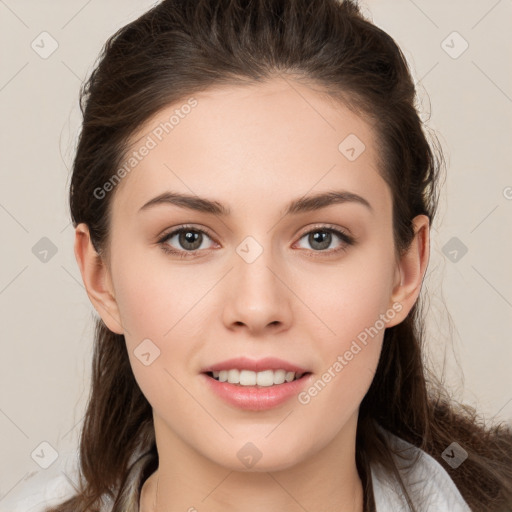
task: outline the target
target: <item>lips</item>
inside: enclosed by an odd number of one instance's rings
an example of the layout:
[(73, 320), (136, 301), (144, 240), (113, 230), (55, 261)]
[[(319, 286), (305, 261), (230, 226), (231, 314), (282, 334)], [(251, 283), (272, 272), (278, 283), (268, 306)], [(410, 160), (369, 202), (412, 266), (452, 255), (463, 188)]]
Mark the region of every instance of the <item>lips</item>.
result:
[[(223, 361), (203, 368), (201, 372), (202, 380), (208, 389), (224, 401), (234, 407), (250, 411), (262, 411), (277, 407), (289, 401), (311, 382), (313, 375), (311, 371), (299, 365), (282, 359), (271, 357), (255, 360), (245, 357), (240, 357)], [(234, 383), (222, 381), (218, 378), (221, 371), (225, 379), (229, 373), (231, 377), (240, 377), (240, 383)], [(268, 373), (274, 373), (274, 383), (270, 383)], [(237, 378), (228, 378), (237, 382)], [(292, 373), (295, 378), (290, 380)], [(283, 380), (283, 375), (288, 377)]]
[(314, 375), (310, 373), (305, 374), (299, 379), (277, 385), (267, 387), (253, 386), (244, 386), (233, 384), (226, 382), (220, 382), (215, 379), (210, 377), (207, 373), (202, 373), (200, 377), (206, 388), (224, 402), (237, 409), (249, 411), (263, 411), (275, 408), (290, 402), (295, 397), (307, 386), (311, 384)]

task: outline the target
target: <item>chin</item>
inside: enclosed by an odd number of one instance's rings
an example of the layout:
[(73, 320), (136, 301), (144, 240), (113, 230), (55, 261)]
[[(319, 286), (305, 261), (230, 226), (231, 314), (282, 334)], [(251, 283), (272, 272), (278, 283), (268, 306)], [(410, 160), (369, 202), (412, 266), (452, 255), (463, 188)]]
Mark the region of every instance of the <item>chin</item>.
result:
[[(292, 445), (288, 447), (278, 443), (271, 443), (262, 441), (236, 443), (236, 445), (222, 451), (217, 458), (215, 455), (210, 459), (217, 464), (229, 470), (240, 472), (251, 472), (255, 473), (262, 472), (273, 472), (287, 470), (299, 464), (307, 457), (309, 452), (305, 451), (302, 444), (300, 451), (297, 446)], [(226, 454), (234, 451), (235, 457), (226, 458)]]

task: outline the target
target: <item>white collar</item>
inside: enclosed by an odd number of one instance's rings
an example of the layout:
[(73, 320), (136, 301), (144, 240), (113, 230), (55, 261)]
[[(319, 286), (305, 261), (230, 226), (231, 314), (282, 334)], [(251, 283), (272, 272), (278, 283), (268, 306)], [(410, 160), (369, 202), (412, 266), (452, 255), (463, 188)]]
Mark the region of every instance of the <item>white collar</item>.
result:
[[(410, 458), (418, 457), (417, 462), (408, 469), (406, 460), (397, 455), (393, 456), (407, 490), (415, 506), (419, 512), (472, 512), (455, 484), (445, 469), (431, 456), (424, 451), (380, 427), (388, 438), (392, 447), (399, 450), (404, 450), (404, 457)], [(371, 468), (373, 487), (377, 512), (410, 512), (407, 502), (400, 486), (395, 476), (384, 471), (382, 466), (374, 464)]]

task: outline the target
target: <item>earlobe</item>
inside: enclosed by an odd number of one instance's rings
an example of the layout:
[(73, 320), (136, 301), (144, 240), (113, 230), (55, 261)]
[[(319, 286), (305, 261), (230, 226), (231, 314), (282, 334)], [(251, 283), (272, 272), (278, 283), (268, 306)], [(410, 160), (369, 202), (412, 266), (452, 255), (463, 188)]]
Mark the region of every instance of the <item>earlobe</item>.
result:
[(418, 215), (413, 220), (413, 226), (415, 234), (414, 238), (406, 252), (402, 256), (398, 265), (395, 276), (396, 278), (391, 299), (391, 304), (398, 303), (402, 306), (400, 313), (388, 327), (398, 324), (405, 318), (414, 305), (420, 293), (423, 279), (429, 261), (430, 245), (429, 220), (426, 215)]
[(115, 297), (111, 276), (105, 263), (96, 251), (92, 243), (88, 227), (86, 224), (82, 223), (76, 226), (75, 233), (74, 252), (89, 299), (107, 327), (113, 332), (119, 334), (125, 333), (122, 327), (118, 306)]

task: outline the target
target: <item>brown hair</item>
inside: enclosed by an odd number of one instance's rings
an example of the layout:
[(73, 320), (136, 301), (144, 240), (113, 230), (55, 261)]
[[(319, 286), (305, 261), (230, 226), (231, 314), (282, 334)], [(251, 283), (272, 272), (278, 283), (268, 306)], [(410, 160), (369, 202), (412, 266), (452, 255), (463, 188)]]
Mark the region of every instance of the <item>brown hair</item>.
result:
[[(394, 237), (397, 254), (405, 250), (413, 239), (412, 218), (425, 213), (432, 223), (437, 206), (440, 173), (444, 159), (434, 136), (429, 144), (415, 105), (415, 88), (405, 58), (392, 38), (362, 16), (355, 2), (331, 0), (165, 0), (121, 29), (105, 43), (99, 62), (80, 92), (83, 124), (74, 161), (70, 190), (70, 206), (73, 224), (87, 223), (94, 246), (101, 258), (108, 254), (110, 213), (115, 190), (100, 200), (94, 192), (110, 180), (122, 161), (130, 137), (157, 111), (215, 85), (257, 83), (282, 75), (317, 86), (359, 113), (374, 126), (381, 148), (380, 169), (392, 192)], [(396, 475), (408, 496), (392, 457), (392, 449), (379, 426), (426, 451), (444, 466), (471, 508), (480, 512), (504, 510), (512, 501), (512, 432), (504, 424), (489, 428), (480, 423), (475, 411), (450, 399), (440, 382), (427, 372), (422, 360), (424, 325), (420, 299), (403, 322), (385, 330), (382, 352), (374, 380), (360, 407), (356, 444), (356, 461), (365, 491), (365, 512), (375, 511), (370, 466), (377, 463)], [(92, 385), (80, 441), (80, 491), (52, 512), (80, 512), (100, 510), (137, 511), (141, 484), (158, 466), (151, 407), (137, 385), (130, 366), (124, 336), (112, 332), (97, 319), (92, 372)], [(446, 466), (440, 453), (455, 440), (470, 454), (467, 460), (456, 470)]]

